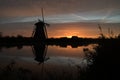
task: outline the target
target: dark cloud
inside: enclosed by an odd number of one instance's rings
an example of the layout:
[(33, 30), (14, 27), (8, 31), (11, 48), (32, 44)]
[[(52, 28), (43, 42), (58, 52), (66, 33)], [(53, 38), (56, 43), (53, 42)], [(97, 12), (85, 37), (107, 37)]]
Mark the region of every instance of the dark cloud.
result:
[(3, 10), (0, 12), (0, 16), (24, 16), (39, 15), (40, 13), (40, 9), (41, 7), (45, 8), (46, 12), (47, 15), (47, 13), (50, 14), (56, 14), (69, 13), (73, 13), (78, 12), (95, 10), (107, 8), (115, 8), (120, 9), (120, 4), (119, 6), (120, 0), (0, 0), (0, 10)]
[(86, 17), (88, 19), (89, 17), (93, 17), (93, 18), (97, 16), (98, 17), (102, 17), (102, 19), (105, 15), (105, 18), (112, 18), (110, 17), (115, 18), (116, 16), (120, 17), (119, 12), (120, 14), (120, 4), (119, 6), (120, 0), (0, 0), (0, 18), (3, 19), (3, 18), (24, 17), (29, 16), (27, 17), (36, 16), (40, 16), (41, 14), (41, 8), (44, 8), (45, 10), (45, 16), (52, 15), (59, 15), (66, 14), (64, 15), (71, 14), (75, 14), (77, 16)]

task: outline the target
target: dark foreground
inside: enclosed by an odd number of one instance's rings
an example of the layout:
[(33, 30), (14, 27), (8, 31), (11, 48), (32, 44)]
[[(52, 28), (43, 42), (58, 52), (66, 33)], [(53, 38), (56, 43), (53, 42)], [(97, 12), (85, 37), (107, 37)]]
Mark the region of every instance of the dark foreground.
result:
[(92, 52), (86, 51), (85, 51), (88, 57), (93, 59), (93, 64), (89, 66), (88, 70), (84, 73), (83, 71), (84, 78), (83, 76), (83, 80), (114, 80), (118, 79), (116, 80), (120, 79), (119, 73), (120, 67), (120, 42), (119, 42), (112, 40), (111, 41), (103, 42), (105, 43), (100, 43), (99, 46), (95, 47), (95, 52), (96, 50), (95, 54), (97, 55), (93, 55)]
[[(60, 39), (47, 39), (42, 45), (58, 45), (64, 47), (68, 46), (66, 45), (70, 45), (74, 48), (77, 47), (81, 45), (86, 45), (94, 43), (99, 45), (94, 47), (95, 52), (93, 52), (86, 48), (87, 49), (83, 49), (88, 60), (89, 61), (93, 63), (89, 65), (88, 66), (86, 70), (81, 70), (81, 69), (78, 65), (77, 68), (78, 74), (72, 74), (65, 76), (63, 74), (59, 74), (62, 78), (58, 78), (58, 74), (57, 76), (55, 74), (53, 75), (49, 75), (49, 79), (46, 80), (74, 80), (72, 79), (77, 80), (118, 80), (120, 79), (119, 75), (120, 61), (120, 39), (75, 39), (77, 38), (71, 39), (62, 38)], [(3, 71), (3, 73), (0, 73), (0, 80), (7, 80), (9, 79), (4, 77), (10, 76), (11, 73), (15, 75), (17, 73), (19, 73), (18, 78), (18, 80), (42, 80), (42, 78), (40, 79), (38, 79), (34, 77), (31, 77), (34, 75), (27, 75), (32, 72), (29, 71), (29, 70), (21, 68), (15, 69), (14, 68), (14, 61), (7, 65), (6, 67)], [(11, 47), (18, 46), (19, 48), (25, 45), (31, 46), (32, 44), (35, 48), (37, 47), (41, 47), (41, 45), (33, 41), (33, 39), (28, 38), (24, 39), (20, 38), (22, 39), (17, 40), (19, 39), (15, 39), (7, 41), (5, 40), (1, 40), (0, 47), (0, 48), (5, 47)], [(76, 75), (77, 78), (71, 78), (72, 75)], [(11, 77), (11, 79), (15, 79), (17, 78)], [(38, 76), (40, 75), (36, 75), (36, 77)], [(79, 72), (80, 69), (80, 74)], [(54, 75), (55, 77), (53, 78)]]

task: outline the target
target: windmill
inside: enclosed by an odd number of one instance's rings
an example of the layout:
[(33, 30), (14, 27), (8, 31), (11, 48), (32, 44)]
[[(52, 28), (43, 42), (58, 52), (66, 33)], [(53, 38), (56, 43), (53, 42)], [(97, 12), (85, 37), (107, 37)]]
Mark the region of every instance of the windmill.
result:
[(42, 15), (42, 20), (38, 19), (38, 21), (39, 22), (35, 23), (35, 29), (33, 31), (32, 36), (34, 39), (35, 40), (44, 42), (48, 37), (47, 32), (46, 26), (50, 26), (49, 25), (48, 23), (45, 23), (44, 17), (43, 8), (41, 9)]

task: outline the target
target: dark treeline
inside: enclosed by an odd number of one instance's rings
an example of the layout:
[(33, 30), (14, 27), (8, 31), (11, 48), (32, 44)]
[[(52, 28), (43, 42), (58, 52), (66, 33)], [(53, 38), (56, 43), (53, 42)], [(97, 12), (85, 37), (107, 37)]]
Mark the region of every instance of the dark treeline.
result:
[(79, 46), (91, 44), (97, 43), (95, 44), (99, 43), (102, 43), (111, 41), (115, 41), (119, 42), (120, 40), (120, 35), (115, 37), (116, 38), (106, 38), (102, 36), (98, 38), (82, 38), (75, 36), (74, 36), (71, 38), (64, 37), (58, 38), (47, 38), (46, 40), (42, 41), (37, 40), (37, 41), (32, 37), (25, 37), (18, 35), (20, 36), (14, 37), (15, 36), (10, 37), (8, 36), (4, 37), (0, 37), (0, 44), (1, 48), (3, 46), (30, 46), (36, 44), (40, 44), (51, 45), (55, 45), (63, 47), (67, 47), (67, 45), (71, 45), (73, 48), (77, 48)]

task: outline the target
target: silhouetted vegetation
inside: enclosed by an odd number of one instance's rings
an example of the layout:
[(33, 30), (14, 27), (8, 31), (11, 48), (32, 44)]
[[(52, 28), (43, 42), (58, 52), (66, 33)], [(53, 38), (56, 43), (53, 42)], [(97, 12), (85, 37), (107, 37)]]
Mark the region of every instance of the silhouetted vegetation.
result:
[(99, 35), (99, 37), (97, 38), (104, 39), (120, 39), (120, 34), (116, 35), (114, 35), (113, 29), (112, 31), (109, 27), (108, 30), (108, 36), (106, 36), (103, 32), (103, 30), (101, 26), (99, 25), (101, 24), (98, 24), (98, 28), (100, 32)]
[(94, 48), (96, 52), (92, 52), (88, 50), (87, 51), (86, 55), (88, 58), (89, 59), (90, 57), (90, 61), (92, 59), (93, 64), (91, 65), (89, 65), (89, 67), (86, 72), (87, 73), (83, 72), (84, 76), (83, 74), (84, 77), (83, 80), (89, 80), (87, 79), (92, 80), (111, 80), (120, 79), (119, 77), (120, 57), (120, 53), (119, 55), (120, 51), (120, 46), (119, 48), (120, 44), (120, 41), (110, 40), (112, 41), (106, 41), (102, 43), (99, 43), (99, 46), (98, 46)]
[(31, 71), (28, 69), (23, 68), (18, 66), (16, 62), (14, 61), (11, 62), (11, 63), (7, 65), (3, 68), (0, 67), (1, 71), (0, 69), (0, 80), (33, 80), (32, 71)]

